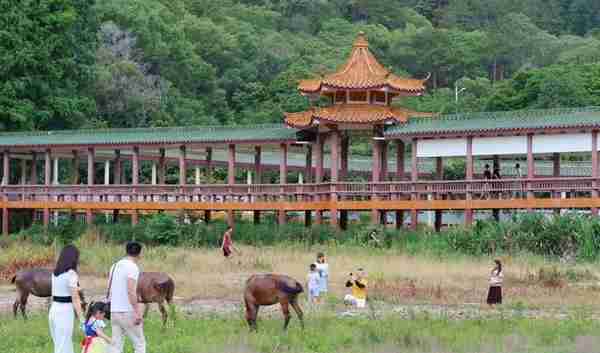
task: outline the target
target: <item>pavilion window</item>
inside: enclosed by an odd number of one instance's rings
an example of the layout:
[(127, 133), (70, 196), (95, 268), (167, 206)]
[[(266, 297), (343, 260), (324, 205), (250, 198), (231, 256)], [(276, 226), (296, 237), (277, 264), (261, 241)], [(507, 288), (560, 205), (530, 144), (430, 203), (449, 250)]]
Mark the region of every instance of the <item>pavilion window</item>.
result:
[(376, 91), (372, 91), (370, 94), (370, 103), (373, 104), (386, 104), (386, 97), (385, 92)]
[(347, 98), (347, 94), (346, 91), (336, 91), (335, 96), (335, 103), (338, 104), (346, 103)]
[(351, 91), (349, 97), (350, 99), (348, 100), (352, 103), (368, 103), (367, 94), (367, 92), (365, 91)]

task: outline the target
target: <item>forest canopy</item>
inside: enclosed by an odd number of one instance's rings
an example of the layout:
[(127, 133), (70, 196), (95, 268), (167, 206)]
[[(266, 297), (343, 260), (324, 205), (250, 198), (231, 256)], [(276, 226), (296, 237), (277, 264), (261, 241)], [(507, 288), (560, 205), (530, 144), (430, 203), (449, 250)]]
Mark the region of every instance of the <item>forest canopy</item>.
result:
[[(268, 123), (282, 121), (283, 112), (304, 110), (309, 102), (296, 91), (297, 80), (334, 70), (345, 58), (358, 31), (366, 32), (372, 49), (382, 63), (399, 74), (422, 78), (431, 72), (427, 95), (396, 102), (423, 111), (444, 112), (524, 109), (600, 105), (600, 2), (596, 0), (194, 0), (7, 0), (0, 2), (0, 130), (35, 130), (76, 128)], [(456, 104), (454, 94), (455, 86), (465, 89)]]

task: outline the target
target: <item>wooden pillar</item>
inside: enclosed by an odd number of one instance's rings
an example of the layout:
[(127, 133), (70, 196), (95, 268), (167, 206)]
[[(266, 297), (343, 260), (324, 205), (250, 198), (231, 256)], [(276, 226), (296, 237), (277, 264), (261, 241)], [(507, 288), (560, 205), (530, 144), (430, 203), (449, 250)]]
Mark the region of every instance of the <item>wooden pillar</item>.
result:
[[(313, 183), (312, 152), (312, 146), (310, 145), (306, 145), (306, 149), (305, 170), (305, 183)], [(304, 213), (304, 221), (305, 227), (310, 227), (312, 224), (312, 211), (306, 210)]]
[[(466, 156), (466, 180), (470, 182), (473, 180), (473, 176), (474, 172), (473, 168), (473, 164), (472, 145), (473, 139), (472, 135), (467, 137)], [(467, 187), (467, 191), (466, 195), (467, 207), (464, 212), (465, 216), (465, 226), (471, 226), (473, 222), (473, 211), (470, 207), (470, 203), (472, 199), (471, 185), (468, 182)]]
[(213, 177), (212, 157), (212, 149), (211, 147), (207, 147), (206, 150), (206, 162), (207, 176), (208, 182), (212, 181)]
[(165, 148), (160, 148), (159, 151), (159, 160), (158, 179), (158, 183), (162, 185), (166, 184), (166, 152)]
[(110, 185), (110, 160), (106, 159), (104, 165), (104, 185)]
[(57, 156), (53, 161), (53, 183), (54, 185), (58, 185), (59, 183), (59, 159)]
[[(255, 173), (254, 184), (262, 184), (262, 174), (261, 155), (262, 151), (261, 146), (255, 146), (254, 151), (255, 149), (254, 158), (254, 167)], [(253, 210), (253, 224), (260, 224), (261, 215), (259, 210)]]
[[(532, 185), (531, 186), (531, 181), (535, 176), (535, 167), (533, 151), (533, 134), (527, 134), (527, 163), (528, 167), (527, 176), (529, 180), (527, 184), (527, 199), (534, 199), (534, 194), (531, 189)], [(528, 209), (528, 211), (533, 211), (532, 209)]]
[(27, 183), (27, 160), (24, 158), (22, 158), (21, 161), (20, 182), (22, 185), (26, 185)]
[[(287, 144), (283, 143), (280, 146), (281, 151), (280, 170), (280, 175), (279, 179), (281, 185), (287, 184), (287, 176), (288, 172), (287, 155), (288, 148)], [(278, 212), (278, 224), (282, 225), (286, 223), (286, 211), (281, 208)], [(283, 185), (280, 192), (282, 193), (281, 199), (283, 202), (284, 198), (283, 195), (284, 191)]]
[[(599, 167), (598, 162), (599, 162), (598, 157), (598, 131), (594, 130), (592, 133), (592, 144), (591, 148), (592, 170), (593, 186), (592, 197), (597, 199), (598, 195), (598, 178), (599, 174), (598, 167)], [(592, 216), (598, 216), (598, 208), (594, 206), (591, 210)]]
[(95, 179), (94, 181), (95, 173), (94, 162), (95, 152), (93, 147), (89, 147), (88, 149), (87, 156), (87, 182), (88, 186), (90, 186), (94, 185)]
[(158, 168), (156, 163), (154, 162), (152, 163), (151, 172), (151, 183), (152, 185), (156, 185), (158, 182)]
[[(418, 141), (416, 138), (412, 140), (411, 153), (412, 151), (411, 166), (411, 180), (413, 184), (413, 192), (411, 198), (414, 202), (418, 199), (418, 195), (416, 192), (416, 184), (418, 180), (418, 158), (417, 151)], [(416, 230), (418, 225), (418, 209), (412, 207), (411, 212), (411, 224), (410, 226), (412, 230)]]
[(330, 142), (331, 158), (330, 164), (331, 184), (332, 182), (331, 191), (331, 196), (330, 219), (330, 223), (335, 229), (339, 229), (338, 217), (336, 184), (339, 180), (340, 150), (341, 145), (340, 136), (340, 132), (336, 129), (331, 132)]
[(381, 141), (381, 160), (380, 158), (381, 175), (378, 181), (384, 182), (388, 181), (388, 145), (387, 141)]
[(117, 185), (123, 184), (122, 183), (122, 166), (121, 155), (120, 150), (116, 150), (114, 151), (115, 155), (114, 161), (113, 176), (113, 183)]
[(132, 185), (136, 186), (139, 185), (139, 159), (140, 151), (139, 147), (135, 146), (134, 148), (133, 146), (132, 163)]
[(183, 186), (187, 184), (187, 176), (186, 155), (186, 147), (187, 146), (183, 145), (179, 147), (179, 186)]
[[(441, 157), (436, 157), (436, 179), (440, 181), (445, 179), (444, 178), (444, 173), (443, 158)], [(440, 231), (442, 226), (443, 220), (443, 211), (441, 210), (435, 210), (435, 223), (434, 221), (436, 231)], [(439, 195), (435, 195), (435, 199), (439, 199), (443, 196)]]
[(3, 208), (2, 209), (2, 232), (3, 236), (8, 236), (9, 234), (9, 209), (5, 207)]
[[(229, 144), (228, 147), (228, 185), (235, 185), (235, 164), (236, 160), (235, 151), (235, 144)], [(234, 215), (233, 210), (227, 210), (227, 221), (229, 226), (234, 226)]]
[[(93, 186), (95, 183), (95, 151), (93, 147), (89, 147), (87, 153), (87, 180), (88, 186)], [(86, 224), (91, 225), (93, 224), (93, 213), (91, 209), (86, 209)]]
[(74, 185), (78, 185), (80, 182), (79, 161), (79, 151), (77, 150), (73, 150), (72, 153), (72, 158), (71, 167), (72, 171), (71, 178), (71, 184)]
[[(315, 175), (314, 182), (318, 184), (323, 182), (324, 162), (324, 149), (323, 136), (318, 133), (316, 142), (313, 149), (315, 154)], [(322, 225), (323, 215), (323, 210), (316, 210), (315, 215), (315, 224)], [(314, 199), (319, 202), (320, 196), (316, 195)]]
[[(373, 183), (377, 183), (381, 181), (382, 172), (382, 145), (380, 141), (375, 138), (379, 138), (377, 131), (375, 131), (373, 140), (372, 141), (372, 174), (371, 179)], [(371, 209), (371, 224), (379, 224), (380, 220), (379, 209)], [(377, 200), (378, 198), (375, 193), (371, 197), (372, 200)], [(376, 188), (376, 186), (373, 187)]]
[[(45, 153), (44, 170), (44, 185), (46, 186), (50, 186), (51, 182), (51, 151), (50, 149), (46, 149)], [(50, 215), (50, 211), (48, 208), (44, 208), (43, 211), (43, 226), (47, 229), (49, 225)]]
[(257, 184), (262, 184), (262, 175), (261, 154), (261, 146), (255, 146), (254, 160), (255, 178), (254, 183)]
[[(396, 181), (400, 181), (404, 180), (405, 174), (405, 166), (404, 168), (405, 160), (405, 146), (403, 141), (397, 139), (396, 144)], [(395, 210), (395, 220), (396, 228), (399, 229), (401, 228), (403, 224), (404, 214), (404, 210)]]
[(37, 167), (37, 153), (34, 151), (32, 151), (31, 154), (32, 158), (31, 171), (30, 181), (32, 185), (36, 185), (38, 184)]
[(201, 183), (201, 171), (199, 166), (195, 166), (194, 171), (194, 177), (195, 185), (200, 185)]
[(341, 138), (340, 159), (340, 165), (339, 180), (341, 181), (345, 181), (348, 175), (348, 169), (349, 147), (349, 136), (345, 136)]
[(3, 154), (3, 172), (2, 185), (9, 185), (10, 183), (10, 152), (6, 149)]

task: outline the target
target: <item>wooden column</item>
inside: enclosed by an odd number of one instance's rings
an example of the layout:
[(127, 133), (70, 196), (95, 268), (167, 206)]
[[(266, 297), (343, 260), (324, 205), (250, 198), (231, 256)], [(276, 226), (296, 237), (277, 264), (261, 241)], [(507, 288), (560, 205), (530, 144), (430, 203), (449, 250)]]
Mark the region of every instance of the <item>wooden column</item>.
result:
[(10, 183), (10, 152), (6, 149), (3, 154), (3, 172), (2, 185), (9, 185)]
[[(404, 168), (405, 160), (405, 143), (401, 140), (396, 140), (396, 181), (403, 181), (405, 176), (405, 166)], [(402, 227), (404, 218), (404, 210), (395, 210), (395, 221), (396, 229), (400, 229)], [(400, 199), (400, 195), (395, 198)]]
[(34, 151), (32, 151), (31, 154), (32, 158), (31, 171), (30, 181), (32, 185), (36, 185), (38, 184), (37, 167), (37, 153)]
[[(318, 134), (316, 143), (314, 144), (315, 162), (315, 178), (314, 182), (318, 184), (323, 182), (324, 164), (324, 149), (323, 136), (320, 134)], [(315, 215), (315, 224), (322, 224), (323, 216), (323, 210), (316, 210)], [(314, 198), (315, 201), (319, 201), (321, 198), (318, 194)]]
[(27, 161), (24, 157), (23, 159), (22, 157), (20, 165), (21, 166), (20, 177), (20, 184), (25, 185), (27, 184)]
[[(228, 185), (235, 185), (235, 164), (236, 160), (235, 151), (235, 145), (231, 143), (228, 147)], [(234, 214), (232, 210), (227, 210), (227, 221), (229, 226), (234, 226)]]
[[(413, 192), (410, 198), (414, 201), (418, 200), (418, 196), (416, 192), (416, 183), (418, 180), (418, 158), (417, 151), (418, 141), (416, 138), (412, 140), (411, 153), (412, 154), (411, 159), (411, 180), (413, 184)], [(418, 209), (414, 208), (411, 211), (411, 224), (410, 226), (412, 230), (416, 230), (418, 225)]]
[(153, 162), (152, 164), (151, 171), (151, 184), (153, 185), (157, 185), (158, 181), (158, 170), (157, 163)]
[(115, 155), (114, 161), (113, 178), (113, 183), (117, 185), (119, 185), (123, 183), (122, 178), (122, 163), (120, 150), (116, 150), (114, 151)]
[(381, 175), (379, 179), (379, 181), (384, 182), (388, 181), (388, 145), (387, 141), (381, 141), (381, 157), (380, 161), (381, 171)]
[[(436, 157), (436, 179), (440, 181), (444, 180), (444, 173), (443, 158), (441, 157)], [(441, 210), (435, 210), (435, 229), (436, 231), (440, 231), (443, 223), (443, 211)], [(435, 199), (441, 199), (443, 195), (439, 195), (435, 194)]]
[[(255, 149), (254, 156), (254, 167), (255, 173), (254, 184), (262, 184), (262, 174), (261, 155), (262, 151), (261, 146), (255, 146), (254, 151)], [(256, 224), (260, 224), (260, 211), (254, 209), (253, 214), (253, 223)]]
[(139, 147), (135, 146), (137, 147), (133, 147), (132, 162), (132, 185), (134, 186), (138, 186), (139, 184), (139, 159), (140, 151)]
[[(284, 143), (280, 145), (281, 154), (280, 167), (280, 175), (279, 179), (281, 185), (287, 184), (288, 164), (287, 161), (287, 154), (288, 148), (287, 144)], [(278, 222), (281, 226), (286, 223), (286, 211), (281, 208), (278, 212)], [(284, 187), (282, 185), (281, 192), (283, 194), (284, 192)], [(284, 197), (282, 194), (281, 199), (283, 202)]]
[[(51, 167), (52, 169), (51, 162), (51, 151), (50, 149), (46, 149), (45, 153), (44, 170), (44, 185), (46, 186), (50, 186), (51, 182)], [(43, 211), (43, 226), (47, 229), (49, 225), (50, 215), (50, 211), (48, 208), (44, 208)]]
[(58, 185), (59, 183), (59, 160), (60, 160), (57, 156), (53, 161), (53, 183), (54, 185)]
[[(561, 175), (560, 170), (561, 166), (560, 157), (560, 153), (554, 153), (552, 154), (553, 166), (553, 177), (556, 178), (560, 178)], [(562, 195), (560, 191), (557, 191), (552, 193), (552, 197), (560, 199)], [(561, 211), (561, 209), (557, 208), (558, 209), (554, 209), (554, 214), (556, 215), (560, 215)]]
[[(592, 133), (592, 144), (591, 148), (592, 170), (593, 186), (592, 197), (597, 199), (598, 195), (598, 178), (599, 174), (598, 167), (599, 167), (598, 162), (599, 162), (598, 157), (598, 131), (594, 130)], [(598, 208), (594, 206), (591, 210), (592, 216), (598, 216)]]
[(179, 147), (179, 186), (183, 186), (187, 184), (187, 176), (186, 155), (186, 147), (187, 146), (183, 145)]
[[(93, 186), (95, 182), (95, 165), (94, 161), (95, 155), (95, 151), (93, 147), (89, 147), (87, 153), (87, 178), (88, 186)], [(86, 224), (90, 225), (93, 224), (93, 213), (91, 209), (86, 209)]]
[(71, 169), (72, 167), (71, 184), (74, 185), (78, 185), (80, 182), (79, 161), (79, 151), (77, 150), (72, 150), (72, 156)]
[(331, 190), (331, 196), (330, 219), (330, 223), (335, 229), (339, 228), (338, 216), (337, 201), (338, 197), (335, 183), (336, 184), (339, 180), (340, 150), (340, 146), (341, 142), (339, 130), (334, 130), (331, 132), (330, 143), (331, 156), (330, 167), (331, 181), (332, 185)]
[(339, 180), (342, 181), (346, 180), (346, 179), (348, 175), (348, 169), (349, 147), (349, 136), (345, 136), (341, 138), (340, 159), (340, 165)]
[(2, 208), (2, 232), (3, 236), (8, 236), (9, 234), (9, 209), (5, 207), (6, 208)]
[[(310, 145), (306, 145), (305, 168), (305, 183), (313, 183), (312, 160), (312, 146)], [(306, 209), (305, 213), (304, 218), (305, 227), (310, 227), (312, 224), (312, 211)], [(310, 196), (304, 198), (308, 201), (310, 200)]]
[[(372, 171), (371, 180), (373, 183), (377, 183), (381, 181), (382, 171), (382, 145), (380, 141), (375, 138), (381, 137), (377, 134), (377, 130), (375, 130), (374, 135), (372, 142)], [(380, 214), (378, 209), (371, 209), (371, 224), (379, 224), (380, 218)], [(374, 192), (371, 197), (372, 200), (377, 200), (378, 198)], [(376, 186), (373, 187), (376, 188)]]
[[(212, 156), (212, 147), (207, 147), (206, 150), (206, 169), (207, 183), (211, 183), (213, 179), (213, 175)], [(211, 220), (211, 212), (210, 210), (206, 210), (205, 212), (204, 210), (204, 222), (208, 224)]]
[(106, 159), (108, 160), (105, 160), (104, 169), (104, 185), (110, 185), (110, 160)]
[[(467, 137), (466, 154), (466, 180), (470, 182), (473, 180), (473, 176), (474, 172), (473, 168), (473, 164), (472, 145), (473, 139), (472, 135)], [(473, 222), (473, 211), (470, 205), (472, 198), (471, 185), (467, 183), (467, 190), (466, 197), (467, 207), (464, 212), (465, 216), (465, 226), (471, 226)]]
[(201, 171), (199, 166), (195, 166), (194, 171), (194, 177), (195, 185), (200, 185), (201, 183)]
[[(527, 184), (527, 198), (530, 199), (534, 198), (534, 194), (531, 189), (532, 185), (531, 186), (531, 181), (535, 176), (535, 168), (533, 150), (533, 134), (527, 134), (527, 163), (528, 167), (527, 176), (530, 181)], [(528, 209), (528, 211), (533, 211), (532, 209)]]
[(166, 152), (165, 148), (160, 148), (159, 151), (159, 160), (158, 179), (158, 183), (162, 185), (166, 184)]

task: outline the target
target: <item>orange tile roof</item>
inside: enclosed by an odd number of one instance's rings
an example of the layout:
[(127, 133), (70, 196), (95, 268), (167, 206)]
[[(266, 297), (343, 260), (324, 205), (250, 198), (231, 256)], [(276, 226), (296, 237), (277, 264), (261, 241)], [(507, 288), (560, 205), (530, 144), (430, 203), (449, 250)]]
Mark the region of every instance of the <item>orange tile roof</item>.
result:
[(387, 87), (395, 90), (417, 95), (422, 94), (426, 88), (424, 84), (427, 79), (412, 79), (400, 77), (395, 75), (378, 62), (374, 55), (370, 52), (367, 39), (364, 33), (360, 32), (355, 40), (350, 57), (347, 61), (337, 72), (326, 75), (319, 79), (304, 80), (300, 81), (298, 89), (303, 92), (308, 93), (314, 93), (320, 91), (323, 86), (327, 86), (336, 89), (371, 89)]
[(429, 117), (434, 115), (430, 113), (421, 113), (402, 108), (391, 107), (380, 105), (358, 104), (340, 104), (327, 107), (314, 107), (307, 111), (295, 113), (285, 113), (285, 123), (291, 127), (300, 128), (306, 128), (314, 125), (314, 120), (332, 123), (361, 124), (372, 124), (383, 123), (387, 121), (392, 121), (400, 123), (406, 122), (409, 117)]

